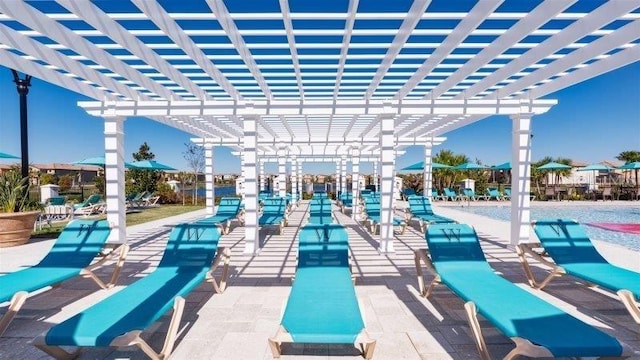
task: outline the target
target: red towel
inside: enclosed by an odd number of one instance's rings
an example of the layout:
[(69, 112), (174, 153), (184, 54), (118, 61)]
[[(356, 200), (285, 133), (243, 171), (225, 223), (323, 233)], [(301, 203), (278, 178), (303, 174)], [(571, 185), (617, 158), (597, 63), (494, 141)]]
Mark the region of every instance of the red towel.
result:
[(589, 223), (588, 225), (595, 227), (613, 231), (635, 234), (640, 234), (640, 224), (636, 223)]

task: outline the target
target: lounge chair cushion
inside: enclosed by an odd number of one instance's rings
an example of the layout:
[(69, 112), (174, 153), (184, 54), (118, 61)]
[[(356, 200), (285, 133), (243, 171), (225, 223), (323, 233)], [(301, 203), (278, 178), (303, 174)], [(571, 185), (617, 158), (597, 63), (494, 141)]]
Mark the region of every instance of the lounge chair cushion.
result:
[(621, 289), (627, 289), (640, 299), (640, 273), (632, 271), (610, 264), (596, 249), (581, 226), (573, 220), (551, 219), (537, 220), (534, 227), (536, 234), (547, 252), (556, 263), (564, 268), (568, 274), (578, 277), (613, 291), (617, 291)]
[(304, 267), (297, 270), (296, 275), (282, 321), (282, 325), (291, 335), (294, 342), (311, 343), (353, 343), (364, 326), (351, 278), (351, 274), (348, 267), (321, 267)]
[(17, 291), (34, 291), (50, 285), (54, 285), (72, 277), (79, 275), (81, 270), (89, 265), (102, 249), (110, 233), (110, 228), (106, 220), (74, 220), (67, 225), (58, 237), (48, 254), (35, 266), (8, 274), (0, 277), (0, 302), (8, 301)]
[(259, 219), (259, 225), (275, 225), (279, 224), (284, 220), (284, 216), (279, 214), (269, 214), (263, 213), (261, 217)]
[(199, 224), (180, 224), (172, 230), (162, 260), (155, 271), (122, 290), (50, 329), (46, 335), (46, 343), (50, 345), (69, 346), (107, 346), (117, 337), (134, 330), (144, 330), (156, 321), (171, 308), (176, 296), (185, 296), (203, 281), (215, 255), (220, 234), (218, 229)]
[(581, 321), (494, 273), (486, 261), (476, 235), (472, 228), (463, 224), (435, 224), (429, 227), (426, 237), (434, 265), (443, 283), (465, 301), (473, 301), (480, 313), (508, 337), (520, 337), (547, 348), (555, 357), (584, 356), (621, 356), (623, 347), (615, 338)]

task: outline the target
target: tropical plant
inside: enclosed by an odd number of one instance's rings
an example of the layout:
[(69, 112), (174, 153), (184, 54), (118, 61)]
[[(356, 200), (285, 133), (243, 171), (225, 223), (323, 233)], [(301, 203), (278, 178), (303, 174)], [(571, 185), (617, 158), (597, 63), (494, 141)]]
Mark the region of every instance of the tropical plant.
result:
[[(540, 167), (544, 165), (553, 161), (552, 157), (547, 156), (542, 159), (538, 161), (531, 164), (531, 181), (536, 185), (536, 191), (538, 194), (542, 193), (540, 186), (542, 182), (546, 179), (546, 172), (538, 169)], [(545, 183), (546, 186), (546, 180)]]
[(39, 202), (29, 200), (28, 193), (28, 178), (23, 178), (19, 172), (14, 170), (4, 172), (0, 177), (0, 211), (7, 213), (21, 212), (41, 209), (42, 207)]
[[(626, 151), (624, 151), (619, 154), (616, 158), (621, 161), (624, 161), (625, 163), (626, 164), (634, 162), (639, 162), (640, 160), (640, 151), (630, 150)], [(635, 173), (635, 181), (636, 187), (638, 184), (638, 171), (636, 168)]]
[[(437, 169), (433, 171), (433, 182), (434, 186), (440, 189), (446, 187), (450, 187), (458, 181), (463, 179), (464, 175), (462, 172), (450, 169)], [(469, 162), (469, 158), (463, 154), (456, 154), (449, 150), (440, 150), (433, 158), (433, 162), (453, 166), (460, 165), (464, 163)]]
[(56, 183), (56, 179), (54, 175), (53, 174), (45, 173), (41, 173), (39, 181), (40, 185), (54, 184)]

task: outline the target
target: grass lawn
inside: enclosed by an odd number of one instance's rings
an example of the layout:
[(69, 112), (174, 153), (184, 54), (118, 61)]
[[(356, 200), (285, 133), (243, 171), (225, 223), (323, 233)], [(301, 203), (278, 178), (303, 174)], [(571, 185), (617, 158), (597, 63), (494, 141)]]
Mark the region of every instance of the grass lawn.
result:
[[(185, 213), (205, 208), (201, 205), (160, 205), (162, 206), (145, 209), (139, 212), (130, 213), (126, 215), (126, 222), (127, 226), (139, 224)], [(60, 223), (55, 223), (50, 227), (45, 225), (43, 228), (32, 233), (32, 238), (53, 238), (58, 236), (62, 229), (66, 226), (67, 222), (58, 222)]]

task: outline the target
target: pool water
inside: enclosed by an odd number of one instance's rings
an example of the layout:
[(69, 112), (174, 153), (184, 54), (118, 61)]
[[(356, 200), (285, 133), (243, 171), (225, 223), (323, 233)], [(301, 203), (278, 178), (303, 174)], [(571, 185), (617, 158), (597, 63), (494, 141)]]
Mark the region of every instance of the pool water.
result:
[[(585, 206), (581, 205), (577, 206), (551, 206), (537, 207), (532, 203), (531, 214), (532, 220), (544, 218), (557, 218), (572, 219), (582, 224), (595, 223), (640, 223), (640, 206)], [(590, 238), (609, 242), (627, 247), (634, 250), (640, 250), (640, 235), (607, 230), (585, 225), (584, 227), (587, 234)], [(510, 206), (480, 207), (469, 206), (455, 209), (500, 220), (510, 221)]]

